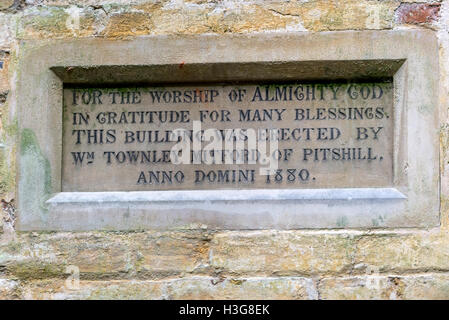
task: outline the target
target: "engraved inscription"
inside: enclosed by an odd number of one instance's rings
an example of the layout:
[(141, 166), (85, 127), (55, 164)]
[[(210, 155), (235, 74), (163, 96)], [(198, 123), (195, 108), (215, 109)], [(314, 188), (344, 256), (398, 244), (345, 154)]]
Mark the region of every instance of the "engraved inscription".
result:
[(308, 83), (186, 86), (121, 88), (64, 88), (63, 151), (63, 191), (124, 191), (214, 189), (383, 187), (393, 185), (393, 86), (391, 81), (354, 83)]

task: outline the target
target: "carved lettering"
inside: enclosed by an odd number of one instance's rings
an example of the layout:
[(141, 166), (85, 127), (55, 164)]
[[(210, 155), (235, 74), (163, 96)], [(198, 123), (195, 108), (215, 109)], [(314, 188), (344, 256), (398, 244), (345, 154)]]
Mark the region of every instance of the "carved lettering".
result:
[(391, 185), (393, 177), (393, 81), (331, 83), (295, 82), (284, 84), (173, 86), (121, 88), (64, 88), (63, 159), (63, 191), (124, 191), (253, 188), (311, 188), (378, 187)]

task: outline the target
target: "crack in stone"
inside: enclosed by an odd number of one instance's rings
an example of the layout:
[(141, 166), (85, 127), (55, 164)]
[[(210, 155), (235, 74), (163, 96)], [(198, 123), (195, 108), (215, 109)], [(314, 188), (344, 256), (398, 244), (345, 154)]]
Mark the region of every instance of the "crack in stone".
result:
[(298, 18), (302, 17), (298, 14), (296, 14), (284, 13), (271, 8), (268, 9), (268, 10), (273, 12), (282, 16), (293, 17), (300, 17)]
[(109, 12), (105, 9), (103, 5), (90, 5), (89, 7), (95, 10), (101, 10), (107, 15), (105, 16), (109, 16)]

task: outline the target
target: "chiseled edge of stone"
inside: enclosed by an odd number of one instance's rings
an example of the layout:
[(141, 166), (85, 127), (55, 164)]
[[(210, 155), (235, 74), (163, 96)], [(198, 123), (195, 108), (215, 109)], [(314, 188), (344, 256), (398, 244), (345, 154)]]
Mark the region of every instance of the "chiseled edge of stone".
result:
[(191, 201), (198, 202), (221, 201), (273, 200), (357, 200), (376, 199), (380, 200), (385, 199), (406, 199), (407, 197), (395, 188), (345, 188), (331, 189), (256, 189), (234, 190), (189, 190), (167, 191), (146, 191), (124, 192), (60, 192), (45, 202), (48, 204), (53, 205), (72, 203), (77, 203), (132, 202), (176, 202)]

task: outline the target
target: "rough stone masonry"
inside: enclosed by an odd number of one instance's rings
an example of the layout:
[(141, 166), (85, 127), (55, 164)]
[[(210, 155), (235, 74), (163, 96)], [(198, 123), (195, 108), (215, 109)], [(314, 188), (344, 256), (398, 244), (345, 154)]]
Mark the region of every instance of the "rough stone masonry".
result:
[[(448, 100), (449, 96), (449, 1), (351, 0), (248, 1), (160, 0), (81, 0), (0, 0), (0, 188), (2, 207), (0, 226), (0, 299), (237, 299), (242, 298), (273, 299), (449, 299), (449, 150)], [(343, 220), (339, 229), (282, 231), (270, 230), (248, 231), (215, 231), (199, 225), (195, 230), (112, 232), (20, 232), (15, 230), (15, 212), (16, 151), (18, 147), (17, 107), (13, 100), (19, 42), (28, 39), (67, 39), (91, 37), (113, 39), (128, 39), (145, 35), (174, 35), (242, 33), (273, 33), (281, 31), (319, 32), (353, 30), (400, 30), (414, 28), (430, 29), (437, 35), (439, 43), (439, 89), (441, 202), (439, 227), (428, 229), (345, 229)]]

